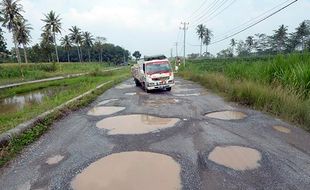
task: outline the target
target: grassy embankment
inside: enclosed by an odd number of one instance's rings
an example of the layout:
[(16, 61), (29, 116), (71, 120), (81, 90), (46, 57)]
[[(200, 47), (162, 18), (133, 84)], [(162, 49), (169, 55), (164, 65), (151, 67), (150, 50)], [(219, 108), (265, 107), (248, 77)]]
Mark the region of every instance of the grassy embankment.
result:
[(51, 114), (43, 120), (37, 123), (35, 127), (27, 131), (20, 136), (16, 137), (6, 146), (0, 148), (0, 168), (2, 166), (21, 152), (23, 148), (36, 140), (51, 126), (53, 122), (65, 116), (71, 112), (89, 104), (105, 91), (113, 86), (129, 77), (129, 68), (125, 68), (121, 70), (105, 72), (94, 72), (90, 75), (71, 79), (66, 79), (59, 81), (47, 82), (38, 84), (28, 85), (25, 87), (18, 87), (7, 90), (4, 94), (8, 95), (19, 91), (24, 92), (28, 89), (29, 91), (43, 87), (47, 88), (51, 86), (56, 87), (66, 86), (65, 90), (63, 90), (51, 97), (47, 97), (42, 103), (33, 105), (15, 113), (0, 115), (0, 130), (3, 132), (14, 127), (20, 123), (30, 119), (41, 113), (57, 106), (83, 93), (88, 91), (105, 82), (110, 81), (113, 82), (106, 85), (76, 102), (73, 103), (58, 112)]
[(243, 58), (225, 59), (195, 60), (190, 60), (188, 65), (179, 72), (181, 77), (198, 82), (207, 88), (211, 89), (224, 95), (229, 101), (233, 101), (253, 107), (255, 109), (270, 113), (276, 116), (297, 124), (310, 132), (310, 53), (301, 54), (279, 55), (275, 57), (255, 58), (241, 59)]
[[(95, 70), (100, 70), (109, 68), (107, 63), (58, 63), (31, 63), (29, 64), (21, 64), (23, 65), (15, 64), (0, 64), (0, 85), (26, 81), (36, 80), (46, 78), (65, 75), (70, 74), (82, 73), (91, 72)], [(23, 72), (24, 78), (21, 77)]]

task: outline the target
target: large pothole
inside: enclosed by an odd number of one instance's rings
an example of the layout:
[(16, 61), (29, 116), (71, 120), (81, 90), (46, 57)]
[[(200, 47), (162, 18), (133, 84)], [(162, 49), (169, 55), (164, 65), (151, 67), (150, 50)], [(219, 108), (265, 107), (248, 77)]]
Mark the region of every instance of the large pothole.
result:
[(132, 84), (128, 84), (122, 83), (124, 84), (121, 84), (115, 87), (117, 89), (125, 89), (134, 87), (136, 86)]
[(291, 130), (288, 128), (281, 126), (273, 126), (273, 130), (274, 129), (280, 132), (288, 134), (291, 133)]
[(164, 105), (167, 105), (176, 104), (180, 102), (180, 100), (172, 98), (167, 98), (163, 99), (148, 99), (144, 101), (144, 105), (151, 107), (160, 107)]
[(94, 116), (98, 116), (111, 115), (115, 113), (119, 112), (125, 109), (125, 107), (119, 107), (109, 106), (111, 107), (107, 106), (98, 106), (100, 107), (95, 107), (88, 111), (88, 115)]
[(261, 153), (255, 149), (238, 146), (230, 146), (222, 147), (218, 146), (209, 154), (208, 159), (218, 164), (232, 169), (241, 171), (248, 170), (256, 169), (256, 168), (260, 167), (259, 161), (261, 160)]
[(47, 159), (46, 163), (49, 165), (53, 165), (57, 164), (63, 160), (64, 156), (60, 155), (56, 155), (56, 156), (51, 157)]
[(247, 115), (241, 112), (235, 111), (223, 111), (219, 112), (214, 112), (206, 114), (205, 116), (212, 118), (224, 120), (239, 120), (243, 119), (247, 117)]
[(176, 190), (182, 188), (180, 174), (180, 165), (170, 157), (166, 155), (147, 152), (136, 152), (126, 152), (113, 154), (103, 158), (93, 163), (76, 176), (71, 183), (71, 187), (75, 190), (100, 190), (104, 189), (111, 190), (163, 190)]
[(179, 120), (178, 118), (162, 118), (154, 116), (146, 115), (141, 115), (137, 114), (135, 115), (129, 115), (117, 116), (104, 119), (98, 122), (96, 125), (99, 128), (108, 130), (108, 134), (110, 135), (127, 134), (144, 134), (161, 130), (161, 129), (173, 127)]

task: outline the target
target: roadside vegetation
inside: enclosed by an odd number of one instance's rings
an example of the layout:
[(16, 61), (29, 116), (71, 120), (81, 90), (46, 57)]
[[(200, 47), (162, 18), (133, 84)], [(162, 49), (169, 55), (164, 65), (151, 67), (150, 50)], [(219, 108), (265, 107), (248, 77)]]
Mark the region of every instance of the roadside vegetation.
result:
[(19, 82), (29, 81), (34, 80), (52, 77), (58, 76), (62, 76), (70, 74), (85, 73), (101, 70), (106, 70), (114, 67), (109, 67), (108, 63), (83, 63), (79, 64), (75, 63), (37, 63), (35, 64), (24, 64), (20, 65), (16, 64), (0, 64), (0, 85), (9, 84)]
[(29, 104), (25, 104), (25, 107), (23, 109), (12, 112), (6, 113), (2, 113), (0, 108), (0, 133), (2, 133), (17, 126), (17, 125), (35, 117), (40, 114), (46, 111), (56, 107), (69, 100), (83, 93), (88, 91), (105, 82), (117, 80), (117, 79), (127, 77), (129, 72), (127, 68), (123, 68), (125, 69), (119, 70), (106, 72), (96, 71), (88, 75), (80, 77), (48, 82), (32, 84), (13, 88), (6, 89), (1, 91), (0, 99), (17, 95), (37, 90), (52, 89), (50, 90), (56, 89), (55, 93), (51, 96), (45, 96), (42, 102), (38, 103)]
[(238, 102), (244, 105), (250, 106), (256, 109), (267, 112), (291, 122), (298, 124), (310, 132), (310, 53), (294, 53), (294, 54), (271, 56), (272, 57), (249, 58), (212, 59), (198, 60), (190, 60), (188, 65), (178, 73), (183, 77), (198, 82), (206, 87), (222, 94), (229, 100)]

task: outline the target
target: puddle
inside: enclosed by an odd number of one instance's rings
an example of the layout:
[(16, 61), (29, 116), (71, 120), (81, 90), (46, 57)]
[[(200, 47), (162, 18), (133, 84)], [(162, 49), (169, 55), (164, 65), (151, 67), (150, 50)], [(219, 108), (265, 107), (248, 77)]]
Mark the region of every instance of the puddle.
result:
[(135, 87), (135, 85), (131, 84), (121, 84), (115, 87), (117, 89), (125, 89)]
[(58, 155), (51, 157), (47, 159), (46, 163), (49, 165), (53, 165), (57, 164), (61, 161), (63, 160), (64, 156)]
[(100, 116), (111, 115), (115, 113), (119, 112), (126, 109), (124, 108), (126, 107), (119, 107), (109, 106), (111, 107), (107, 106), (102, 106), (98, 107), (95, 107), (90, 110), (87, 114), (91, 116)]
[(125, 95), (132, 96), (138, 94), (136, 92), (133, 92), (129, 93), (125, 93)]
[(119, 100), (117, 99), (107, 99), (109, 100), (100, 101), (102, 102), (98, 103), (98, 106), (104, 105), (109, 103), (112, 102)]
[(143, 104), (147, 106), (154, 107), (159, 107), (163, 105), (176, 104), (180, 102), (180, 100), (171, 98), (167, 98), (163, 99), (149, 99), (145, 100)]
[(122, 115), (124, 116), (119, 116), (107, 118), (102, 120), (96, 124), (97, 127), (103, 129), (107, 129), (109, 135), (128, 134), (128, 135), (135, 134), (144, 134), (152, 132), (156, 132), (160, 130), (161, 129), (173, 127), (179, 120), (178, 118), (162, 118), (153, 116), (145, 115)]
[(261, 154), (257, 150), (250, 148), (243, 147), (237, 146), (228, 146), (226, 147), (217, 147), (209, 154), (208, 159), (218, 164), (232, 169), (242, 171), (255, 169), (261, 166), (258, 162), (261, 160)]
[(194, 96), (199, 96), (202, 94), (198, 93), (194, 93), (190, 94), (174, 94), (174, 96), (181, 97)]
[(207, 114), (205, 115), (208, 117), (217, 119), (226, 120), (239, 120), (243, 119), (247, 117), (247, 115), (241, 112), (233, 111), (222, 111), (220, 112), (215, 112)]
[(23, 94), (18, 95), (11, 97), (0, 99), (0, 114), (12, 113), (13, 112), (19, 111), (23, 109), (28, 106), (31, 106), (35, 104), (39, 104), (39, 103), (43, 102), (45, 97), (49, 97), (54, 95), (59, 92), (64, 90), (65, 87), (57, 87), (59, 88), (54, 88), (44, 89)]
[(147, 152), (126, 152), (113, 154), (103, 158), (93, 163), (76, 176), (71, 183), (71, 187), (75, 190), (100, 190), (104, 189), (113, 190), (165, 190), (177, 190), (182, 188), (180, 175), (181, 169), (179, 164), (170, 157), (166, 155)]
[(291, 130), (288, 128), (281, 126), (273, 126), (274, 129), (280, 132), (288, 134), (289, 133), (291, 133)]

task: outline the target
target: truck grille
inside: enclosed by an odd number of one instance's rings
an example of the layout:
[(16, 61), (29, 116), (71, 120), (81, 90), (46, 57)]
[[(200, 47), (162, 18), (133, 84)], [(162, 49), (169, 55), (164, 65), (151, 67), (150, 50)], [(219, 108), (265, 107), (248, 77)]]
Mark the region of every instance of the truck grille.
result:
[(158, 78), (154, 78), (151, 80), (156, 81), (169, 80), (170, 77), (162, 77)]

